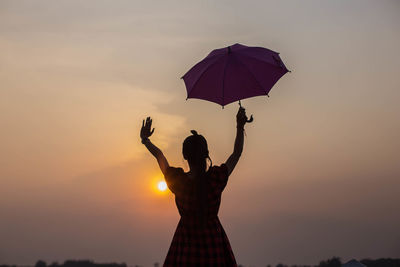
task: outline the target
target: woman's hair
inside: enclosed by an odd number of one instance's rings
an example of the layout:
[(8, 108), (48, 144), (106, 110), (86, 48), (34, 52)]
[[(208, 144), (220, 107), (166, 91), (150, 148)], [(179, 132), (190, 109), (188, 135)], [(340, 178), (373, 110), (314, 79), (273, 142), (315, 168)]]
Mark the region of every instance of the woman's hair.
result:
[(191, 130), (192, 135), (187, 137), (184, 141), (182, 151), (184, 158), (190, 162), (194, 162), (202, 160), (209, 158), (209, 154), (207, 142), (205, 138), (201, 135), (198, 134), (195, 130)]
[(212, 166), (212, 162), (209, 156), (208, 146), (206, 140), (203, 136), (198, 134), (195, 130), (191, 130), (192, 135), (187, 137), (184, 141), (182, 150), (183, 156), (192, 166), (196, 166), (198, 169), (195, 177), (194, 186), (194, 193), (196, 198), (197, 214), (199, 220), (201, 225), (204, 226), (207, 221), (207, 185), (205, 177), (206, 173), (207, 161), (205, 160), (210, 159), (210, 167)]

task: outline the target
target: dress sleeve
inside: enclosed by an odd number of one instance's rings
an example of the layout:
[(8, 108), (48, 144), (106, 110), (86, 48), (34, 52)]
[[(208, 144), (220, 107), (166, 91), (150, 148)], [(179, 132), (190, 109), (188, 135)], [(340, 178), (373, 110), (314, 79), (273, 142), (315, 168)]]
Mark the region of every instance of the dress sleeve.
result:
[(181, 180), (182, 175), (184, 172), (182, 168), (168, 167), (164, 176), (166, 182), (169, 189), (175, 194), (180, 190), (181, 186), (182, 178)]
[(227, 183), (228, 179), (229, 176), (228, 171), (226, 164), (222, 164), (219, 166), (213, 166), (212, 169), (212, 182), (216, 190), (220, 191), (221, 192), (223, 191)]

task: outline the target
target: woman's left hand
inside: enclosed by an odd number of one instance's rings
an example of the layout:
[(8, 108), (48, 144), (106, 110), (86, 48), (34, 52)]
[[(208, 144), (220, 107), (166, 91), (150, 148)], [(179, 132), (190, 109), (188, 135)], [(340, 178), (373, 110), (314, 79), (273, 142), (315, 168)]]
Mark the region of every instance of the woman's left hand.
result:
[(140, 136), (142, 140), (147, 139), (152, 135), (155, 129), (154, 127), (151, 131), (152, 119), (149, 117), (147, 117), (146, 120), (143, 120), (142, 125), (141, 131), (140, 132)]

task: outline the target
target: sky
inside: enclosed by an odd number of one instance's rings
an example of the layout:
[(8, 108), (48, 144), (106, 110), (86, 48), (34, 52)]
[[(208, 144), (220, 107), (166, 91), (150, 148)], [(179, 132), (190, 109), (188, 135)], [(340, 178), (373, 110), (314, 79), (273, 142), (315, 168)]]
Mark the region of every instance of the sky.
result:
[(400, 200), (400, 115), (400, 52), (400, 1), (345, 0), (327, 1), (113, 1), (109, 0), (13, 1), (0, 0), (0, 264), (34, 264), (38, 259), (62, 262), (67, 259), (90, 259), (100, 262), (125, 262), (129, 265), (151, 266), (164, 260), (179, 218), (172, 193), (157, 193), (156, 184), (163, 178), (156, 162), (140, 142), (139, 133), (142, 119), (152, 115), (155, 130), (152, 141), (161, 148), (172, 166), (189, 169), (181, 154), (182, 142), (193, 128), (206, 137), (214, 165), (224, 164), (233, 149), (237, 103), (222, 108), (216, 104), (195, 99), (186, 100), (185, 86), (180, 77), (212, 50), (237, 43), (265, 47), (278, 52), (290, 72), (282, 77), (270, 92), (270, 97), (257, 97), (241, 101), (249, 114), (254, 114), (254, 123), (247, 125), (244, 152), (224, 191), (219, 216), (229, 238), (238, 263), (248, 266), (263, 266), (267, 264), (316, 264), (321, 260), (338, 255), (343, 260), (400, 256), (400, 215), (397, 204)]

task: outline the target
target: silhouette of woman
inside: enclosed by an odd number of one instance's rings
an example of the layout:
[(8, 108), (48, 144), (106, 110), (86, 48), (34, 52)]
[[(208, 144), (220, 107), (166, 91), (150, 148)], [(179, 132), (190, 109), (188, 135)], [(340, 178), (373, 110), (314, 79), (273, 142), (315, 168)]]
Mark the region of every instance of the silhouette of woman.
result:
[[(249, 122), (244, 108), (240, 107), (236, 116), (237, 128), (234, 149), (227, 161), (219, 166), (213, 166), (209, 154), (206, 139), (193, 130), (191, 135), (184, 140), (182, 150), (184, 159), (188, 161), (190, 170), (186, 174), (182, 168), (170, 167), (167, 160), (161, 151), (149, 139), (155, 129), (151, 130), (152, 120), (149, 116), (143, 121), (140, 135), (142, 142), (153, 156), (157, 159), (160, 168), (163, 173), (169, 189), (175, 194), (175, 201), (181, 217), (177, 227), (170, 247), (163, 266), (166, 267), (171, 266), (175, 267), (186, 266), (237, 266), (236, 261), (226, 234), (217, 216), (221, 199), (221, 195), (227, 183), (228, 178), (237, 164), (243, 149), (244, 135), (244, 125)], [(207, 171), (207, 158), (210, 162), (210, 166)]]

